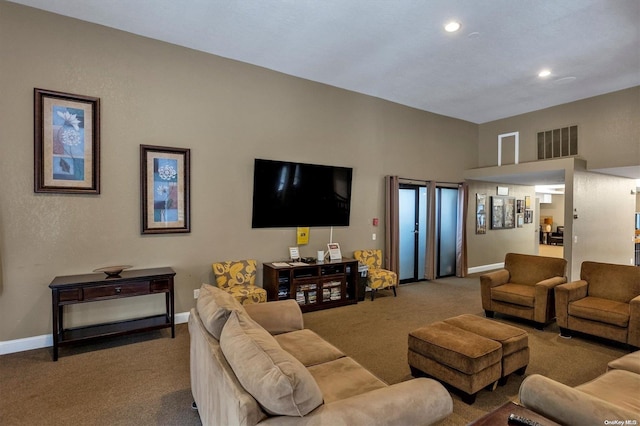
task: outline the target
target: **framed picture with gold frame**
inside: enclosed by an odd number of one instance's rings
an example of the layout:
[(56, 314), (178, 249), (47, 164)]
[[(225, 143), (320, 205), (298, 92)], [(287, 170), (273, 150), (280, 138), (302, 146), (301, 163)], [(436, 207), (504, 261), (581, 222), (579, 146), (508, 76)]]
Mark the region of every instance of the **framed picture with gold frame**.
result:
[(100, 194), (100, 102), (99, 98), (34, 88), (34, 193)]

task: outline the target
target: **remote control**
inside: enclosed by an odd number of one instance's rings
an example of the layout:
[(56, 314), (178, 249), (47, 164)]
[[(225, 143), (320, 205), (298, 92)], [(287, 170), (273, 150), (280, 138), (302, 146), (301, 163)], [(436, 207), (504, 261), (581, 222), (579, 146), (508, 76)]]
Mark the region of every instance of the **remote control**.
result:
[(509, 425), (513, 425), (534, 426), (544, 426), (539, 423), (527, 418), (526, 418), (513, 413), (509, 415), (508, 422)]

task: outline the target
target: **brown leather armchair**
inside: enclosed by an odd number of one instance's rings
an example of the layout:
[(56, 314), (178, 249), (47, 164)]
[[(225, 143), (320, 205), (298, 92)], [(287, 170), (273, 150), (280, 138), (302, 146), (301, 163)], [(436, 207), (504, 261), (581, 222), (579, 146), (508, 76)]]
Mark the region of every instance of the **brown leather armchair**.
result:
[(580, 280), (558, 286), (555, 290), (555, 300), (557, 320), (562, 336), (569, 337), (572, 330), (628, 344), (634, 347), (640, 347), (640, 267), (634, 266), (584, 261), (581, 266)]
[(487, 317), (492, 318), (496, 312), (536, 322), (536, 328), (541, 329), (555, 317), (554, 293), (554, 287), (567, 282), (566, 271), (567, 260), (561, 258), (557, 258), (524, 254), (506, 253), (504, 267), (505, 268), (480, 276), (482, 305)]

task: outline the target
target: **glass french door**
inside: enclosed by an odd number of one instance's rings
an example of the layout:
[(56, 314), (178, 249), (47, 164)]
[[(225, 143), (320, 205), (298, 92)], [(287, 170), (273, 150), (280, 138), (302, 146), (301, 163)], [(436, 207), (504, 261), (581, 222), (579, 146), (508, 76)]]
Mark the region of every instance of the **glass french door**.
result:
[(436, 194), (436, 259), (435, 263), (436, 267), (436, 278), (455, 275), (456, 271), (456, 252), (457, 230), (458, 198), (458, 188), (436, 187)]
[(401, 184), (399, 191), (399, 277), (400, 283), (414, 282), (424, 278), (426, 256), (427, 210), (427, 186)]

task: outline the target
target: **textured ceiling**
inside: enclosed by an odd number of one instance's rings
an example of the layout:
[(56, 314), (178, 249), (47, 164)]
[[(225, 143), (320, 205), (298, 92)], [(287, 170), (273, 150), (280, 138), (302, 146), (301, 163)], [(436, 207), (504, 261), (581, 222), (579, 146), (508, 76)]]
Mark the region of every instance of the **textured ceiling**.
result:
[[(18, 3), (271, 69), (284, 73), (365, 94), (424, 110), (477, 123), (482, 123), (634, 86), (640, 85), (640, 0), (273, 0), (13, 0)], [(457, 34), (445, 33), (442, 24), (451, 19), (459, 20), (463, 27)], [(538, 71), (546, 67), (553, 71), (547, 79), (537, 77)]]

